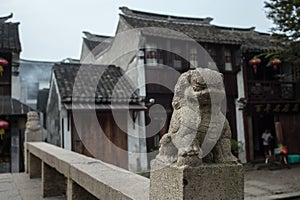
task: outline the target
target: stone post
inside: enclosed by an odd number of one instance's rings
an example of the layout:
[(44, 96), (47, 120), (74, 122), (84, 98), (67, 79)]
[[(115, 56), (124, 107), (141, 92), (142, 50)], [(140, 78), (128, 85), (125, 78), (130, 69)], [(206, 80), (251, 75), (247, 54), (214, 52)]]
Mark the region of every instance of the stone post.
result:
[(25, 172), (28, 173), (28, 169), (29, 167), (27, 166), (28, 160), (27, 162), (28, 157), (27, 152), (27, 147), (26, 143), (29, 142), (40, 142), (44, 140), (44, 134), (42, 129), (40, 125), (40, 122), (38, 113), (34, 111), (31, 111), (27, 113), (27, 119), (25, 132), (24, 149), (24, 160)]
[(97, 200), (97, 198), (88, 192), (74, 181), (69, 178), (68, 180), (67, 195), (67, 199), (70, 200), (88, 200), (86, 199), (93, 200)]
[(150, 200), (163, 200), (167, 199), (178, 200), (209, 200), (222, 199), (235, 200), (244, 199), (244, 188), (243, 169), (242, 165), (228, 164), (214, 164), (210, 165), (204, 164), (197, 167), (181, 166), (173, 165), (151, 172), (150, 179)]
[(41, 162), (42, 162), (39, 158), (34, 155), (29, 153), (30, 152), (27, 152), (28, 156), (27, 154), (28, 162), (28, 169), (29, 177), (32, 178), (40, 178), (41, 176)]
[(13, 117), (12, 118), (11, 123), (12, 121), (11, 132), (11, 172), (14, 173), (19, 173), (20, 171), (20, 141), (19, 130), (17, 124), (17, 119)]
[(47, 163), (42, 162), (42, 195), (43, 197), (47, 197), (60, 196), (66, 194), (67, 185), (66, 180), (66, 179), (63, 174), (61, 174), (55, 169), (46, 164)]
[(209, 69), (198, 68), (182, 74), (179, 78), (174, 91), (174, 97), (172, 103), (174, 112), (172, 116), (168, 133), (161, 138), (159, 153), (154, 160), (151, 161), (150, 186), (150, 200), (162, 200), (166, 199), (179, 200), (196, 200), (200, 199), (211, 200), (220, 199), (227, 200), (238, 200), (244, 198), (244, 184), (243, 167), (231, 153), (231, 132), (229, 124), (221, 108), (225, 93), (222, 74)]

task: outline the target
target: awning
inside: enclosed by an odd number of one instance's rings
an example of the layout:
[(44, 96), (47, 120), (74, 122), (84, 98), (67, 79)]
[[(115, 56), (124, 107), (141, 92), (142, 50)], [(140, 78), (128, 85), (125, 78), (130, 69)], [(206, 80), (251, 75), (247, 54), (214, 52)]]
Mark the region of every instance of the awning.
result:
[(27, 113), (28, 112), (33, 110), (33, 109), (17, 100), (12, 98), (9, 96), (0, 96), (0, 115), (26, 115)]
[(65, 103), (64, 105), (67, 110), (101, 110), (105, 111), (110, 110), (146, 110), (147, 108), (146, 106), (139, 104), (100, 104), (82, 103)]

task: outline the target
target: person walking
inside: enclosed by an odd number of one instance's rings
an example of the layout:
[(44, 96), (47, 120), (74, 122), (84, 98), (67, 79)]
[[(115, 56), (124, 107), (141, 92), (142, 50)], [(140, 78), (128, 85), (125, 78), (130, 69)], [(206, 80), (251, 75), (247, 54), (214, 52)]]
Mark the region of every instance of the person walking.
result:
[(273, 137), (268, 129), (265, 129), (265, 130), (262, 134), (263, 146), (265, 157), (266, 158), (265, 163), (268, 163), (269, 159), (272, 155), (271, 148), (271, 141), (273, 138)]

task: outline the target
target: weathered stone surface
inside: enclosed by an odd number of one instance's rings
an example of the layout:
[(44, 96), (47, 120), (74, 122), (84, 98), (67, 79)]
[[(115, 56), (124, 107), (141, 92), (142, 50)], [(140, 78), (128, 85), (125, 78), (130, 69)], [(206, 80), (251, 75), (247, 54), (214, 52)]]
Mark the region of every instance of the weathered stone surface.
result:
[(168, 133), (162, 137), (160, 143), (161, 145), (158, 156), (151, 162), (150, 187), (150, 200), (167, 199), (177, 200), (204, 199), (243, 199), (243, 190), (244, 186), (242, 165), (238, 164), (237, 158), (232, 155), (231, 150), (231, 132), (228, 121), (221, 111), (221, 105), (225, 96), (222, 74), (209, 69), (198, 68), (198, 69), (188, 71), (180, 76), (176, 85), (172, 104), (174, 109)]
[(152, 172), (150, 178), (150, 200), (163, 200), (167, 199), (178, 200), (196, 200), (200, 199), (211, 200), (221, 199), (236, 200), (244, 198), (244, 186), (243, 169), (242, 165), (232, 164), (204, 164), (197, 167), (181, 166), (173, 165)]
[[(159, 154), (153, 162), (159, 162), (168, 165), (176, 162), (178, 166), (199, 166), (203, 161), (206, 163), (236, 163), (237, 159), (231, 154), (231, 143), (230, 145), (231, 133), (227, 119), (221, 111), (221, 106), (225, 93), (222, 74), (209, 69), (198, 68), (184, 73), (180, 76), (176, 85), (172, 105), (174, 109), (168, 133), (162, 137), (160, 143), (161, 145)], [(210, 155), (207, 157), (201, 161), (206, 155)]]
[(68, 179), (67, 195), (67, 199), (70, 200), (97, 200), (97, 198), (88, 192), (83, 188), (77, 184), (77, 183), (70, 179)]
[[(150, 180), (146, 178), (123, 169), (83, 155), (70, 151), (42, 142), (27, 143), (28, 151), (43, 161), (43, 180), (44, 187), (43, 192), (46, 188), (50, 191), (56, 188), (59, 194), (60, 194), (67, 190), (67, 194), (68, 198), (79, 199), (91, 199), (82, 197), (95, 197), (99, 199), (149, 199), (149, 192)], [(53, 185), (49, 184), (50, 178), (52, 179)], [(64, 183), (65, 177), (69, 180)], [(55, 185), (56, 181), (60, 185)], [(66, 187), (65, 183), (68, 183)], [(44, 194), (50, 194), (48, 192)]]
[(28, 153), (29, 154), (28, 158), (29, 168), (29, 177), (32, 178), (41, 178), (41, 167), (42, 169), (41, 163), (41, 159), (36, 156), (32, 154)]
[(40, 121), (38, 113), (34, 111), (31, 111), (27, 113), (27, 119), (25, 133), (25, 142), (32, 142), (37, 141), (37, 142), (45, 140), (44, 139), (44, 133), (42, 128), (40, 124)]
[(61, 174), (58, 172), (53, 168), (46, 164), (47, 163), (42, 162), (42, 196), (45, 197), (61, 196), (66, 194), (66, 187), (67, 189), (66, 179), (63, 174)]
[[(44, 140), (44, 133), (42, 128), (41, 127), (38, 113), (34, 111), (31, 111), (27, 113), (27, 119), (25, 133), (25, 139), (24, 143), (26, 144), (26, 142), (40, 142)], [(24, 164), (25, 168), (25, 172), (28, 172), (27, 159), (28, 154), (27, 153), (27, 147), (28, 146), (24, 145), (24, 154), (25, 160), (24, 158), (25, 163)]]

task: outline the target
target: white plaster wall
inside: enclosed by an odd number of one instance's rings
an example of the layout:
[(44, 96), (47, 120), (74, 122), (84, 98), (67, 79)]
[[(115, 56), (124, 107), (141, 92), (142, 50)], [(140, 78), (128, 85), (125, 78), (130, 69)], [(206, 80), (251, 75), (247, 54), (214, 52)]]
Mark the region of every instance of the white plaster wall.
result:
[(146, 82), (145, 73), (144, 56), (145, 56), (143, 51), (139, 51), (138, 54), (137, 71), (138, 76), (137, 77), (137, 83), (138, 81), (139, 88), (140, 94), (139, 92), (140, 97), (146, 97)]
[(20, 77), (18, 76), (14, 76), (13, 74), (12, 79), (12, 90), (11, 88), (12, 92), (11, 90), (12, 96), (12, 98), (19, 100), (20, 100), (20, 91), (21, 93), (20, 86), (21, 88), (20, 83)]
[[(127, 131), (129, 136), (128, 138), (128, 167), (129, 171), (136, 172), (146, 172), (148, 169), (147, 153), (146, 136), (146, 132), (144, 124), (145, 124), (145, 112), (143, 111), (139, 111), (136, 121), (136, 123), (134, 126), (132, 120), (128, 120), (128, 129)], [(130, 115), (127, 119), (131, 119)]]
[[(132, 74), (131, 70), (134, 70), (137, 66), (135, 59), (137, 55), (139, 50), (140, 40), (140, 32), (138, 31), (129, 31), (131, 32), (127, 32), (121, 33), (116, 35), (113, 43), (109, 49), (95, 61), (95, 64), (108, 65), (113, 64), (120, 67), (126, 72)], [(136, 85), (137, 81), (133, 80)], [(135, 79), (137, 76), (137, 74), (135, 74)]]
[(64, 132), (64, 133), (62, 137), (64, 138), (64, 143), (63, 145), (64, 149), (70, 150), (72, 149), (71, 132), (71, 125), (69, 125), (69, 131), (68, 128), (68, 122), (69, 118), (68, 120), (67, 110), (63, 107), (62, 106), (61, 113), (61, 124), (62, 122), (62, 118), (63, 120), (63, 124), (60, 125), (62, 126), (61, 131), (63, 128)]
[(243, 104), (237, 101), (238, 100), (245, 97), (244, 85), (243, 72), (243, 67), (241, 67), (241, 69), (237, 74), (237, 81), (238, 93), (238, 97), (236, 101), (236, 116), (237, 134), (237, 140), (243, 144), (241, 151), (239, 153), (239, 158), (242, 163), (246, 163), (247, 162), (246, 158), (246, 154), (245, 143), (246, 143), (245, 138), (244, 122), (243, 114), (243, 110), (240, 108), (243, 108)]

